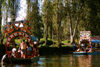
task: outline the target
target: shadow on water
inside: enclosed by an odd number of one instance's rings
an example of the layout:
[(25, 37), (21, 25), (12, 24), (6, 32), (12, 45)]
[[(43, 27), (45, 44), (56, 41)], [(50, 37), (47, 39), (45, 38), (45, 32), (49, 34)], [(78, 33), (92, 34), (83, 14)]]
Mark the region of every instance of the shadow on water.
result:
[(4, 64), (3, 67), (99, 67), (100, 65), (100, 55), (84, 55), (74, 56), (71, 54), (67, 54), (69, 55), (54, 55), (40, 56), (40, 60), (36, 63), (28, 64), (11, 64), (13, 65), (9, 64)]

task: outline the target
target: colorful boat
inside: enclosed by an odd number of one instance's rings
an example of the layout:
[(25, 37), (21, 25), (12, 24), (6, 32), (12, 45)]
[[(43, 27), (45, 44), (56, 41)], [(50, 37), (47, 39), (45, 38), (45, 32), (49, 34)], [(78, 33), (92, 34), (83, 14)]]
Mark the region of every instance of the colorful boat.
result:
[[(10, 63), (30, 63), (35, 62), (39, 60), (39, 51), (37, 45), (38, 47), (38, 40), (36, 40), (37, 38), (32, 36), (30, 31), (31, 27), (29, 25), (28, 21), (17, 21), (15, 22), (8, 22), (8, 24), (3, 27), (5, 27), (4, 30), (6, 42), (5, 45), (6, 50), (5, 54), (2, 59), (3, 62)], [(23, 37), (26, 41), (27, 39), (27, 41), (30, 45), (32, 49), (31, 51), (26, 51), (25, 58), (22, 58), (21, 56), (21, 52), (18, 52), (17, 49), (19, 48), (15, 47), (13, 48), (18, 48), (14, 51), (12, 51), (13, 47), (12, 49), (11, 46), (15, 46), (15, 43), (11, 43), (15, 41), (14, 40), (17, 38), (23, 40)], [(17, 46), (19, 46), (18, 44)], [(13, 53), (14, 52), (16, 53)]]
[[(80, 36), (79, 45), (80, 43), (78, 50), (77, 50), (74, 52), (72, 53), (75, 55), (95, 55), (100, 54), (100, 40), (100, 36), (91, 37), (93, 36), (91, 36), (91, 32), (89, 31), (82, 31), (80, 32)], [(94, 45), (98, 44), (99, 46), (97, 47)]]
[(3, 61), (7, 63), (8, 63), (21, 64), (27, 64), (37, 62), (39, 60), (39, 56), (36, 57), (23, 59), (24, 58), (12, 58), (14, 57), (10, 58), (7, 58)]
[(79, 51), (81, 52), (73, 52), (74, 55), (95, 55), (100, 54), (100, 51), (89, 52), (83, 51)]

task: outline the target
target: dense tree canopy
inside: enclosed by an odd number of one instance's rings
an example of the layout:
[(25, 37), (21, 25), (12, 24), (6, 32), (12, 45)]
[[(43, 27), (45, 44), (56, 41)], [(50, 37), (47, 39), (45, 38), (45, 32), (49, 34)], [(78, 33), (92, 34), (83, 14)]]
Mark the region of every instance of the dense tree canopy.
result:
[[(100, 30), (99, 32), (100, 26), (100, 7), (99, 0), (44, 0), (42, 8), (42, 10), (38, 9), (40, 8), (39, 5), (40, 1), (39, 3), (38, 0), (26, 0), (27, 4), (26, 2), (27, 8), (27, 15), (26, 19), (28, 20), (30, 25), (31, 25), (31, 29), (32, 35), (33, 35), (39, 38), (39, 39), (43, 37), (45, 40), (45, 45), (47, 44), (47, 40), (50, 39), (54, 41), (58, 41), (57, 42), (58, 47), (62, 41), (66, 40), (70, 40), (71, 43), (78, 38), (79, 38), (79, 32), (83, 30), (89, 30), (91, 31), (93, 36), (96, 35), (100, 35)], [(13, 20), (10, 21), (15, 21), (17, 15), (16, 12), (18, 12), (18, 8), (20, 4), (17, 1), (19, 0), (0, 0), (0, 24), (1, 26), (2, 15), (2, 11), (1, 9), (5, 7), (6, 7), (6, 13), (10, 13), (11, 14), (6, 14), (6, 18), (8, 18), (9, 15), (11, 15), (11, 19)], [(5, 6), (4, 4), (2, 8), (2, 4), (4, 1), (7, 2)]]

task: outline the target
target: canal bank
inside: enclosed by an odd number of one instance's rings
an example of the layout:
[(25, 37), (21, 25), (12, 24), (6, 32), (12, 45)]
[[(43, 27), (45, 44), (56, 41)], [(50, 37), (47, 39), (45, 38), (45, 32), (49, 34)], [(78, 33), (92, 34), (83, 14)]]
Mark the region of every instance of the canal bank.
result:
[(5, 53), (5, 46), (4, 45), (0, 45), (0, 60)]
[(43, 47), (39, 48), (39, 51), (40, 55), (55, 55), (64, 54), (68, 54), (73, 52), (73, 47), (72, 47), (66, 46), (68, 47), (58, 47), (60, 48), (56, 47)]

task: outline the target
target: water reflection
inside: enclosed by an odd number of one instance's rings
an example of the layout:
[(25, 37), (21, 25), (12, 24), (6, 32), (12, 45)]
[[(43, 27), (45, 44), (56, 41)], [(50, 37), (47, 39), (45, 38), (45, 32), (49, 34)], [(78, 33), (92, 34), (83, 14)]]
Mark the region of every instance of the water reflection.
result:
[(82, 56), (74, 56), (74, 62), (73, 60), (74, 65), (73, 63), (74, 67), (91, 67), (92, 65), (92, 55), (86, 55), (88, 56), (84, 55)]
[(66, 55), (62, 55), (60, 56), (41, 56), (39, 61), (37, 63), (27, 64), (5, 64), (1, 67), (99, 67), (100, 65), (100, 55), (86, 55), (80, 56)]

